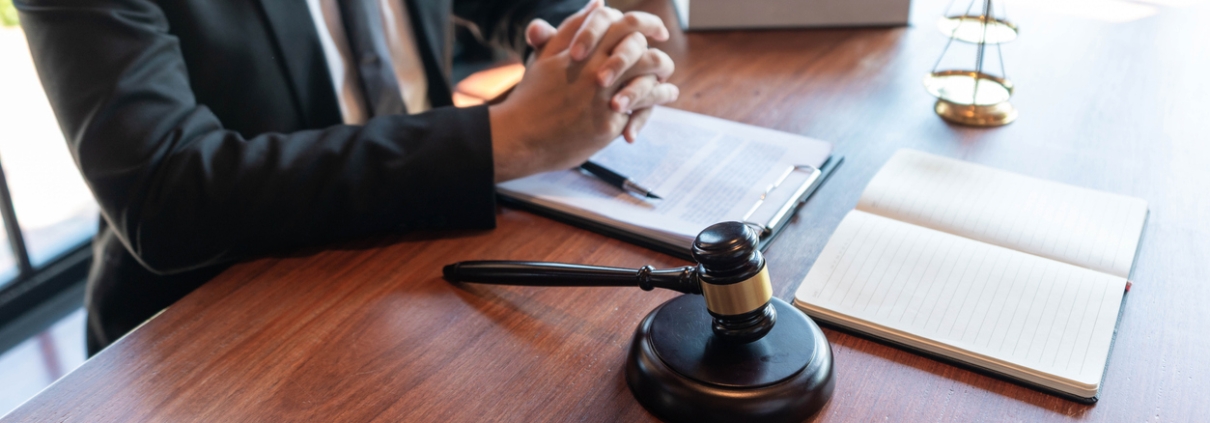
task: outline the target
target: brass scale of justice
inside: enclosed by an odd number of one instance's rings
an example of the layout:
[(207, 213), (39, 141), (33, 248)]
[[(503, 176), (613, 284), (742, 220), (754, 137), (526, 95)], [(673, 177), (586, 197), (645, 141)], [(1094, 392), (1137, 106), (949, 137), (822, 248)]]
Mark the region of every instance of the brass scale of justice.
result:
[[(981, 13), (973, 14), (972, 10), (978, 2), (972, 0), (963, 14), (950, 14), (954, 1), (947, 7), (946, 13), (939, 21), (939, 29), (950, 37), (932, 71), (924, 79), (924, 84), (928, 92), (938, 99), (933, 110), (946, 121), (964, 125), (982, 127), (1002, 126), (1012, 122), (1018, 117), (1018, 111), (1008, 102), (1014, 91), (1014, 85), (1007, 79), (1000, 45), (1015, 40), (1018, 34), (1017, 26), (1005, 19), (996, 17), (992, 0), (983, 0)], [(954, 40), (976, 45), (975, 70), (938, 70)], [(995, 45), (1000, 67), (1000, 77), (984, 72), (984, 57), (988, 44)]]
[[(641, 321), (633, 336), (624, 373), (627, 384), (637, 401), (663, 421), (720, 422), (744, 421), (783, 422), (803, 421), (816, 413), (830, 400), (834, 389), (832, 348), (818, 325), (800, 310), (773, 296), (769, 270), (758, 246), (760, 229), (741, 222), (722, 222), (704, 229), (694, 241), (691, 252), (696, 265), (660, 270), (647, 266), (635, 269), (546, 262), (504, 261), (467, 261), (444, 266), (443, 277), (454, 284), (471, 283), (549, 287), (572, 286), (662, 288), (686, 294), (663, 303)], [(984, 46), (1010, 41), (1016, 37), (1016, 26), (992, 16), (992, 0), (984, 0), (982, 14), (948, 15), (941, 20), (941, 28), (951, 36), (946, 51), (954, 39), (978, 44), (978, 57), (975, 70), (935, 70), (924, 79), (928, 91), (938, 98), (935, 111), (948, 121), (975, 126), (999, 126), (1013, 121), (1018, 114), (1008, 101), (1013, 89), (1009, 80), (982, 72)]]

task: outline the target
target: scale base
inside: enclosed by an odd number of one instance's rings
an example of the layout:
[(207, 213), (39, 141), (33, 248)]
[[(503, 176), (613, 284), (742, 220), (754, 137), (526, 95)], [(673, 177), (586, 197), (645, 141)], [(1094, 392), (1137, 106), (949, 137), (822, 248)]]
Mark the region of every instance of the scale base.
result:
[(752, 343), (738, 344), (724, 341), (713, 334), (711, 327), (712, 318), (707, 311), (703, 296), (685, 295), (664, 303), (645, 318), (636, 331), (627, 361), (626, 380), (634, 396), (649, 412), (666, 421), (705, 422), (755, 421), (768, 422), (796, 422), (805, 420), (822, 408), (831, 397), (834, 386), (831, 349), (822, 330), (802, 312), (776, 297), (770, 300), (776, 311), (776, 324), (766, 336)]
[(934, 110), (941, 117), (950, 122), (963, 125), (981, 127), (991, 127), (1007, 125), (1015, 120), (1018, 116), (1018, 111), (1007, 101), (991, 105), (963, 105), (940, 99), (936, 102)]

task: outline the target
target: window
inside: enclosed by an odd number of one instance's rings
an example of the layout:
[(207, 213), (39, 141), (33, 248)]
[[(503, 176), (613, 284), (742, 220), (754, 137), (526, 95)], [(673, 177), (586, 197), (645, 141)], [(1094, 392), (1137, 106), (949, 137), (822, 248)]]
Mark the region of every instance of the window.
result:
[(86, 246), (97, 227), (98, 210), (69, 152), (38, 78), (25, 38), (10, 0), (0, 0), (0, 215), (4, 229), (0, 234), (0, 327), (72, 284), (80, 282), (86, 273), (89, 256)]

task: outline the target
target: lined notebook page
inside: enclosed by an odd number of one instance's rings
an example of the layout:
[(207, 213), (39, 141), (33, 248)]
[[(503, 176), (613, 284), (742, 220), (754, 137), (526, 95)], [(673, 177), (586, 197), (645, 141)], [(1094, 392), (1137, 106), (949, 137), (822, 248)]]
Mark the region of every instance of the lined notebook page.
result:
[(1147, 203), (1141, 199), (1071, 186), (1024, 176), (992, 168), (902, 148), (889, 160), (868, 185), (858, 204), (857, 209), (898, 220), (1037, 255), (1126, 278), (1131, 268), (1147, 212)]
[(867, 332), (1086, 397), (1094, 397), (1103, 372), (1126, 281), (1110, 275), (854, 210), (843, 220), (797, 292), (796, 303), (814, 317)]

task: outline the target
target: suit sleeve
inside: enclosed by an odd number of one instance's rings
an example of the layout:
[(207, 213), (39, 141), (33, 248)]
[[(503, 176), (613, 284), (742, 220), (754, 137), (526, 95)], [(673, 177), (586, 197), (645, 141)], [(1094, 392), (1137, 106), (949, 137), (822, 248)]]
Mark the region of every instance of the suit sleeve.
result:
[(454, 0), (454, 12), (459, 18), (474, 24), (487, 42), (508, 49), (524, 57), (528, 51), (525, 39), (525, 29), (529, 22), (537, 18), (542, 18), (556, 27), (566, 18), (587, 4), (588, 0), (516, 0), (512, 1), (490, 0)]
[(439, 109), (420, 115), (377, 117), (362, 126), (340, 126), (289, 133), (267, 133), (247, 138), (226, 128), (206, 106), (196, 103), (176, 38), (170, 34), (163, 12), (151, 0), (17, 0), (18, 9), (42, 82), (73, 155), (105, 218), (134, 257), (153, 272), (168, 274), (365, 234), (418, 229), (481, 229), (495, 226), (494, 184), (489, 121), (487, 108)]

